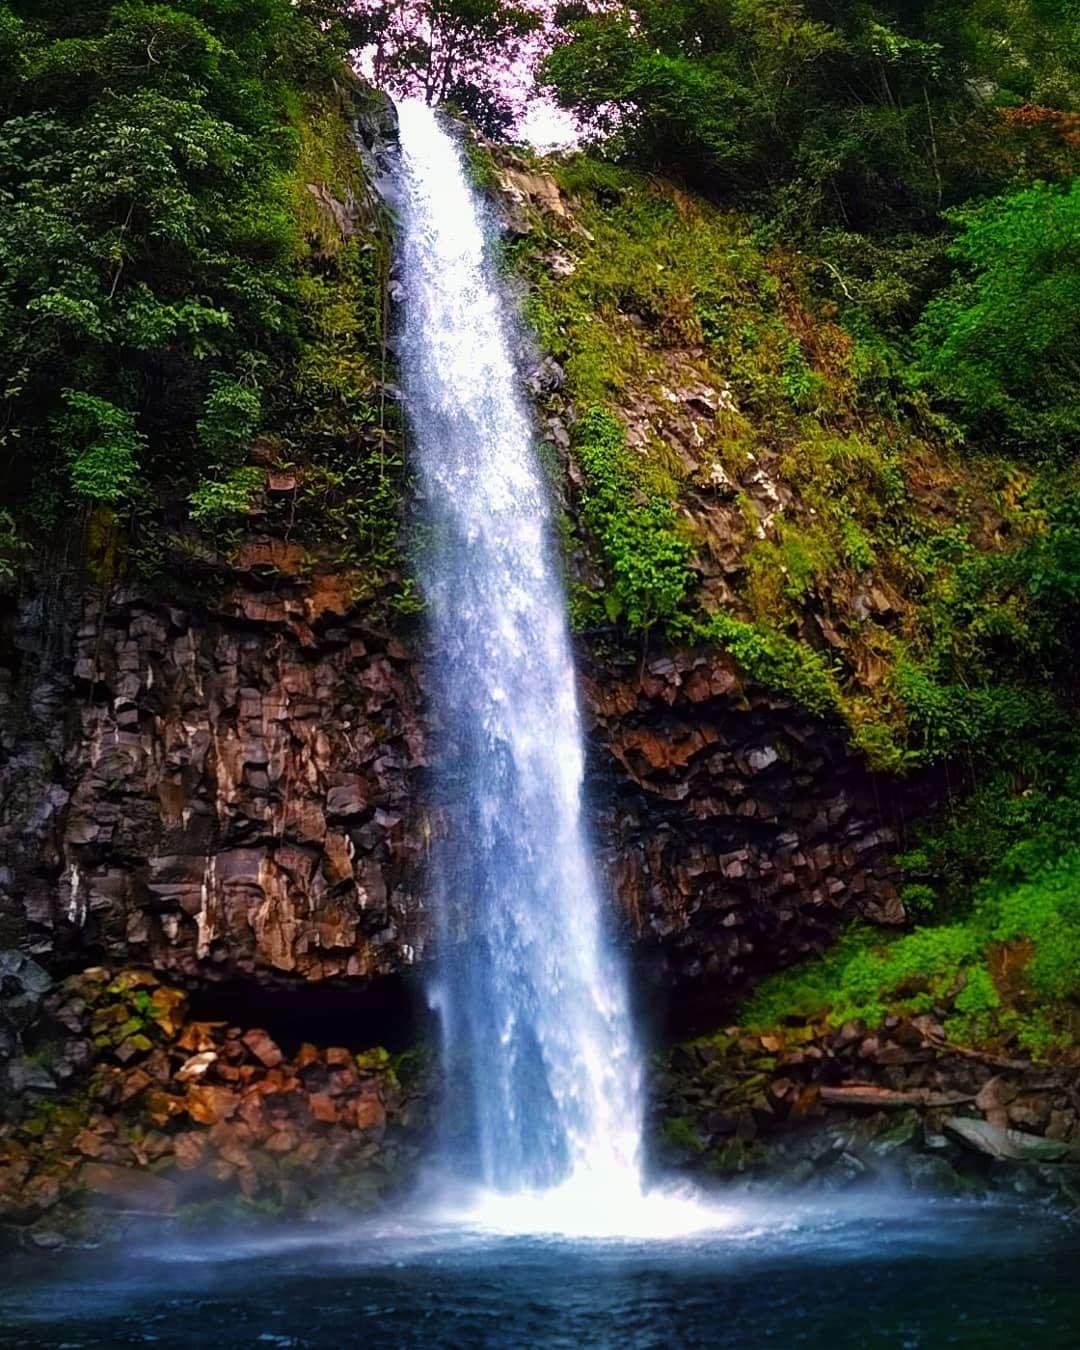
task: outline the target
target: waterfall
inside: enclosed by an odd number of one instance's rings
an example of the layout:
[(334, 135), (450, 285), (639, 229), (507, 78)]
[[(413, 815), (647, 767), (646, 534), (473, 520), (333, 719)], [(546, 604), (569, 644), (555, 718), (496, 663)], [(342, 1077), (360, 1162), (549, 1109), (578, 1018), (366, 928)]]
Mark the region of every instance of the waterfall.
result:
[(438, 750), (445, 831), (433, 848), (433, 900), (438, 924), (439, 969), (432, 997), (441, 1017), (446, 1076), (464, 1100), (466, 1148), (456, 1135), (455, 1170), (500, 1193), (559, 1190), (612, 1198), (639, 1191), (640, 1069), (631, 1029), (625, 974), (605, 934), (605, 913), (592, 866), (582, 813), (583, 743), (561, 577), (552, 538), (550, 497), (512, 359), (507, 307), (488, 259), (484, 211), (468, 184), (460, 149), (429, 108), (406, 101), (399, 106), (401, 153), (400, 271), (403, 287), (402, 373), (428, 535), (418, 563), (429, 612), (432, 689), (440, 735)]

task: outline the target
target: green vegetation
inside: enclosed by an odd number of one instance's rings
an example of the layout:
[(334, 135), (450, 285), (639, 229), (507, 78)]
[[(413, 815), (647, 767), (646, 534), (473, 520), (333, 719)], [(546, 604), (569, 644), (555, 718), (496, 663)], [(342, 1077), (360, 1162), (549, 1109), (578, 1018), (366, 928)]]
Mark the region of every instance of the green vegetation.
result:
[[(625, 0), (596, 11), (572, 5), (560, 10), (565, 25), (540, 74), (560, 102), (586, 120), (604, 154), (687, 181), (712, 195), (755, 204), (791, 226), (806, 220), (857, 231), (926, 228), (944, 205), (1011, 186), (1017, 167), (1011, 112), (1018, 107), (1075, 108), (1080, 82), (1075, 4), (1068, 0), (683, 0)], [(1028, 162), (1042, 158), (1042, 173), (1076, 171), (1075, 145), (1063, 144), (1052, 121), (1039, 125), (1040, 144), (1027, 146)]]
[(840, 699), (834, 676), (820, 656), (784, 635), (720, 612), (705, 621), (687, 623), (682, 632), (694, 642), (715, 644), (730, 654), (750, 682), (784, 694), (811, 711), (823, 716), (835, 712)]
[(1016, 1044), (1040, 1054), (1073, 1044), (1077, 1033), (1080, 992), (1080, 853), (1074, 850), (1029, 871), (1010, 849), (990, 876), (975, 888), (972, 904), (962, 919), (918, 928), (886, 941), (874, 930), (855, 928), (819, 960), (772, 977), (757, 989), (742, 1010), (742, 1022), (757, 1028), (822, 1017), (834, 1026), (856, 1018), (878, 1026), (889, 1014), (939, 1013), (946, 1035), (959, 1042)]
[[(1047, 740), (1070, 734), (1067, 641), (1075, 633), (1076, 347), (1080, 268), (1076, 186), (1080, 68), (1075, 5), (933, 0), (919, 5), (647, 0), (590, 13), (568, 8), (540, 77), (592, 130), (594, 155), (551, 166), (576, 210), (576, 224), (558, 238), (575, 265), (535, 279), (531, 313), (544, 346), (563, 362), (577, 412), (603, 400), (650, 427), (637, 477), (668, 475), (668, 498), (685, 503), (693, 577), (710, 573), (709, 495), (720, 496), (730, 532), (741, 512), (744, 571), (716, 602), (705, 585), (687, 585), (671, 633), (743, 641), (744, 670), (820, 709), (830, 703), (875, 766), (896, 771), (961, 755), (1034, 764)], [(714, 390), (715, 416), (692, 431), (662, 407), (672, 387), (697, 381)], [(713, 205), (627, 173), (623, 165), (657, 171), (698, 186)], [(788, 654), (782, 668), (753, 655), (781, 643)], [(791, 672), (810, 662), (822, 676), (800, 682)]]
[[(109, 508), (126, 533), (128, 564), (160, 568), (171, 550), (192, 551), (162, 520), (157, 505), (188, 498), (191, 522), (215, 548), (236, 536), (217, 527), (257, 512), (261, 524), (345, 565), (363, 566), (367, 593), (394, 569), (402, 468), (395, 414), (383, 399), (385, 234), (351, 140), (350, 121), (367, 98), (343, 65), (348, 39), (344, 5), (268, 0), (94, 2), (76, 7), (11, 0), (0, 5), (0, 41), (5, 57), (0, 92), (0, 436), (11, 519), (22, 532), (47, 531), (79, 509)], [(295, 476), (298, 486), (290, 501), (263, 497), (268, 470)]]
[(580, 508), (584, 524), (598, 536), (611, 583), (600, 596), (578, 596), (578, 609), (583, 615), (598, 599), (609, 622), (622, 619), (630, 630), (643, 629), (677, 614), (691, 578), (686, 566), (690, 547), (679, 534), (672, 502), (659, 494), (643, 492), (635, 481), (627, 451), (625, 432), (620, 422), (603, 409), (594, 407), (585, 413), (574, 427), (574, 449), (587, 481)]
[[(548, 164), (573, 207), (571, 221), (545, 218), (509, 259), (532, 282), (526, 308), (543, 347), (563, 365), (572, 415), (571, 452), (584, 480), (577, 519), (595, 549), (603, 586), (591, 574), (574, 596), (573, 616), (582, 629), (619, 633), (660, 626), (675, 640), (721, 644), (750, 679), (843, 720), (876, 768), (902, 770), (952, 757), (1008, 753), (1015, 763), (1032, 764), (1041, 745), (1068, 733), (1068, 714), (1053, 692), (1066, 673), (1068, 640), (1075, 603), (1075, 529), (1065, 467), (1033, 467), (992, 454), (967, 459), (936, 430), (912, 377), (886, 373), (883, 396), (881, 350), (896, 352), (882, 327), (872, 342), (820, 293), (821, 265), (778, 249), (757, 222), (581, 155)], [(719, 604), (703, 580), (712, 557), (733, 546), (741, 563)], [(625, 422), (634, 424), (636, 445), (627, 446)], [(549, 266), (553, 249), (571, 265)]]
[(1066, 457), (1080, 446), (1080, 387), (1074, 354), (1080, 339), (1080, 182), (1066, 188), (1040, 182), (1029, 189), (953, 213), (952, 219), (962, 228), (950, 251), (959, 265), (959, 276), (928, 305), (917, 335), (923, 377), (956, 407), (969, 430), (1002, 438), (1038, 457)]
[(767, 982), (745, 1012), (758, 1025), (793, 1016), (877, 1020), (891, 1012), (935, 1011), (957, 1038), (1048, 1051), (1074, 1037), (1080, 990), (1076, 951), (1080, 761), (1073, 666), (1080, 635), (1080, 399), (1076, 363), (1080, 252), (1075, 175), (1080, 163), (1080, 28), (1076, 4), (949, 0), (910, 4), (804, 0), (639, 0), (595, 10), (566, 6), (540, 78), (586, 125), (589, 153), (544, 162), (564, 193), (569, 219), (541, 213), (511, 260), (529, 283), (528, 312), (542, 347), (563, 365), (565, 386), (548, 396), (550, 414), (569, 425), (577, 528), (568, 542), (582, 582), (573, 617), (592, 637), (634, 648), (640, 628), (727, 651), (746, 678), (842, 723), (874, 769), (898, 774), (942, 765), (955, 791), (903, 860), (909, 929), (888, 941), (870, 930), (850, 933), (823, 961)]
[(264, 485), (265, 473), (255, 466), (244, 465), (235, 469), (224, 479), (204, 481), (189, 496), (191, 520), (216, 526), (231, 516), (243, 516), (250, 512), (254, 498)]
[(295, 37), (289, 5), (265, 0), (255, 5), (218, 5), (204, 21), (202, 5), (92, 4), (65, 16), (65, 6), (5, 5), (2, 28), (21, 55), (4, 90), (0, 159), (4, 207), (0, 235), (6, 448), (15, 472), (41, 474), (63, 496), (119, 504), (161, 460), (199, 455), (225, 463), (242, 449), (259, 414), (259, 392), (268, 369), (295, 336), (297, 321), (290, 267), (297, 245), (288, 208), (288, 172), (297, 152), (288, 109)]

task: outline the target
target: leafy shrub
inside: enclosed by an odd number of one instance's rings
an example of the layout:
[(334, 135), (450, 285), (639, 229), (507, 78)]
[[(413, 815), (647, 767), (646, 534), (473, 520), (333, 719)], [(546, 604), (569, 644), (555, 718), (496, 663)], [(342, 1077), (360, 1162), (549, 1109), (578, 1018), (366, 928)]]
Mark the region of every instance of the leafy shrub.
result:
[(693, 579), (687, 565), (691, 547), (678, 532), (676, 515), (670, 500), (646, 491), (633, 480), (627, 455), (625, 431), (620, 423), (604, 409), (593, 406), (575, 424), (572, 444), (587, 481), (580, 512), (585, 525), (598, 536), (604, 561), (612, 579), (604, 600), (608, 621), (623, 620), (631, 631), (645, 629), (677, 615)]
[(558, 101), (581, 117), (607, 155), (653, 172), (658, 168), (689, 180), (707, 192), (763, 202), (791, 228), (825, 221), (883, 232), (931, 222), (942, 205), (969, 195), (999, 191), (1023, 170), (1076, 171), (1076, 146), (1033, 139), (1031, 120), (998, 116), (983, 91), (992, 89), (999, 104), (1049, 102), (1058, 109), (1075, 108), (1078, 85), (1074, 11), (1070, 5), (987, 5), (977, 0), (910, 6), (882, 0), (834, 0), (828, 5), (785, 0), (700, 0), (673, 6), (669, 0), (624, 0), (598, 8), (570, 4), (560, 12), (565, 24), (540, 73)]
[(991, 881), (981, 889), (978, 899), (978, 912), (986, 916), (993, 940), (1003, 942), (1026, 940), (1034, 945), (1034, 953), (1027, 970), (1032, 987), (1047, 1001), (1080, 997), (1080, 852), (1072, 851), (1054, 863), (1036, 872), (1029, 880), (1014, 885)]
[(265, 483), (265, 472), (256, 466), (244, 466), (234, 469), (225, 479), (204, 481), (189, 496), (191, 519), (202, 525), (211, 526), (232, 516), (246, 514), (251, 508), (253, 500)]
[(807, 362), (801, 344), (793, 340), (787, 344), (783, 359), (781, 379), (785, 395), (794, 407), (801, 410), (813, 408), (816, 404), (824, 383), (822, 377), (811, 369)]
[[(1044, 1053), (1059, 1044), (1080, 998), (1080, 852), (1073, 847), (1055, 855), (1052, 836), (1034, 826), (1034, 834), (1014, 844), (975, 888), (969, 910), (960, 920), (938, 926), (927, 926), (888, 940), (869, 928), (854, 928), (821, 958), (765, 980), (745, 1004), (740, 1018), (750, 1026), (777, 1025), (789, 1019), (824, 1018), (834, 1026), (856, 1017), (876, 1025), (891, 1013), (914, 1014), (952, 1003), (944, 1028), (953, 1037), (987, 1041), (1015, 1039), (1025, 1048)], [(1019, 946), (1027, 953), (1019, 1004), (998, 987), (992, 972), (996, 951)]]
[(821, 715), (836, 714), (840, 703), (840, 693), (833, 675), (821, 657), (796, 641), (781, 634), (720, 612), (705, 620), (687, 621), (679, 631), (698, 641), (714, 643), (729, 653), (750, 681), (785, 694), (809, 710)]
[(203, 413), (196, 424), (196, 435), (201, 446), (214, 461), (226, 462), (247, 448), (259, 421), (261, 408), (258, 391), (220, 374), (212, 377)]
[(9, 512), (0, 509), (0, 586), (10, 582), (15, 578), (19, 561), (25, 546), (19, 535), (15, 522)]
[(138, 432), (134, 415), (107, 400), (82, 391), (64, 389), (60, 394), (67, 411), (56, 416), (53, 423), (56, 433), (66, 444), (71, 486), (75, 496), (88, 501), (117, 505), (128, 497), (136, 481), (139, 455), (146, 439)]
[(1080, 339), (1080, 181), (1064, 187), (1041, 183), (1017, 193), (953, 212), (952, 217), (961, 228), (950, 252), (961, 268), (957, 279), (928, 305), (916, 335), (924, 379), (951, 401), (969, 425), (989, 433), (1001, 433), (1037, 456), (1073, 450), (1080, 442), (1080, 385), (1073, 356)]

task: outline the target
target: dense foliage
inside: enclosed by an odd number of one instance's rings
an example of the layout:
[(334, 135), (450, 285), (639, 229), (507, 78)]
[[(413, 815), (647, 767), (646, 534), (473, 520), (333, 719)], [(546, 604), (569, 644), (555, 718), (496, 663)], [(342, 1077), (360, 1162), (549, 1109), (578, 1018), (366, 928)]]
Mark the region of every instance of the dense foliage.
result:
[[(746, 1013), (752, 1022), (825, 1014), (834, 1020), (937, 1009), (953, 1035), (1047, 1051), (1074, 1036), (1080, 981), (1073, 853), (1080, 787), (1074, 655), (1080, 634), (1077, 325), (1080, 273), (1075, 174), (1080, 158), (1080, 12), (1074, 3), (931, 0), (915, 5), (775, 0), (563, 6), (541, 80), (585, 125), (590, 154), (549, 163), (575, 215), (568, 227), (547, 220), (537, 242), (516, 246), (536, 333), (562, 365), (577, 422), (570, 444), (589, 499), (597, 441), (614, 446), (620, 424), (635, 432), (615, 510), (581, 512), (608, 584), (590, 583), (573, 610), (578, 624), (606, 637), (662, 626), (672, 640), (722, 646), (746, 676), (844, 723), (873, 766), (894, 773), (939, 766), (948, 805), (903, 859), (911, 931), (886, 944), (872, 931), (853, 933), (825, 962), (770, 982)], [(655, 577), (625, 565), (623, 517), (645, 512), (651, 521), (642, 561), (675, 556), (659, 605)]]
[(260, 414), (260, 375), (295, 326), (289, 275), (291, 238), (284, 175), (296, 148), (287, 123), (285, 81), (297, 37), (291, 6), (268, 0), (256, 5), (146, 4), (5, 6), (1, 20), (9, 51), (0, 148), (4, 204), (0, 227), (6, 444), (15, 472), (34, 471), (40, 504), (68, 495), (115, 504), (129, 496), (151, 453), (175, 454), (179, 443), (223, 464), (246, 446)]
[(877, 1026), (890, 1014), (914, 1015), (948, 1009), (942, 1024), (947, 1035), (960, 1042), (1015, 1042), (1040, 1055), (1075, 1044), (1080, 1024), (1076, 1010), (1080, 999), (1080, 855), (1071, 847), (1047, 860), (1031, 859), (1032, 839), (1007, 851), (975, 889), (967, 912), (951, 921), (923, 924), (889, 940), (870, 928), (852, 929), (823, 959), (770, 978), (752, 996), (742, 1013), (747, 1024), (762, 1026), (823, 1016), (834, 1026), (856, 1018)]
[(925, 380), (947, 400), (969, 428), (1040, 456), (1065, 458), (1080, 446), (1080, 386), (1075, 357), (1080, 341), (1080, 182), (1064, 186), (1039, 183), (1018, 192), (955, 211), (951, 217), (961, 229), (950, 250), (959, 270), (952, 283), (929, 303), (918, 330), (918, 354)]
[[(611, 583), (597, 596), (577, 596), (578, 605), (599, 603), (608, 621), (622, 620), (633, 629), (645, 629), (658, 622), (672, 619), (678, 612), (691, 579), (687, 566), (690, 547), (679, 534), (673, 504), (660, 493), (644, 491), (630, 469), (624, 427), (600, 406), (588, 410), (575, 425), (574, 448), (588, 485), (582, 501), (582, 520), (599, 537)], [(579, 611), (579, 620), (587, 622), (586, 614)]]
[(1059, 104), (1077, 92), (1075, 4), (1030, 0), (922, 0), (918, 3), (854, 0), (643, 0), (604, 6), (568, 5), (559, 12), (565, 34), (544, 63), (543, 76), (563, 104), (581, 114), (604, 139), (604, 151), (651, 169), (680, 174), (712, 194), (766, 200), (790, 220), (806, 215), (854, 228), (923, 225), (946, 203), (1007, 185), (1012, 179), (1011, 127), (1000, 112), (1022, 102)]
[[(317, 164), (347, 135), (347, 121), (324, 114), (343, 85), (347, 30), (338, 24), (347, 6), (274, 0), (128, 0), (70, 5), (13, 0), (0, 6), (0, 382), (4, 407), (0, 433), (9, 505), (27, 528), (50, 526), (76, 507), (108, 508), (130, 522), (162, 499), (193, 489), (191, 518), (212, 527), (249, 509), (266, 477), (248, 461), (257, 433), (271, 439), (263, 458), (289, 458), (288, 431), (343, 404), (349, 435), (372, 402), (372, 379), (349, 366), (374, 344), (380, 309), (379, 287), (358, 241), (314, 273), (305, 265), (319, 226), (299, 170), (331, 169), (331, 184), (346, 196), (356, 157), (346, 144), (341, 166)], [(376, 309), (363, 334), (332, 334), (333, 355), (318, 363), (328, 323), (359, 328), (371, 310)], [(328, 290), (345, 303), (351, 283), (357, 313), (335, 319)], [(161, 539), (153, 529), (142, 540), (151, 555)], [(332, 506), (324, 490), (317, 511)]]

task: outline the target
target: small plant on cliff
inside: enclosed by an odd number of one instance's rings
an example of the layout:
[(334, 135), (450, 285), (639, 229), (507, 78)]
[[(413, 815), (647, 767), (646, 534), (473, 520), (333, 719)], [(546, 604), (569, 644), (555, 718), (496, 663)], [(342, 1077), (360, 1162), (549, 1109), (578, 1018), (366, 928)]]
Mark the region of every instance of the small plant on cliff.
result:
[(212, 526), (232, 517), (245, 514), (250, 510), (255, 496), (265, 483), (265, 471), (255, 466), (242, 466), (235, 469), (223, 479), (204, 481), (189, 496), (190, 518), (203, 526)]
[(677, 615), (693, 580), (688, 565), (691, 548), (680, 533), (673, 502), (635, 481), (628, 456), (625, 431), (620, 422), (602, 407), (591, 407), (574, 426), (573, 445), (587, 483), (580, 508), (584, 525), (597, 536), (611, 584), (601, 601), (608, 621), (623, 621), (631, 631), (643, 630)]
[(61, 395), (65, 411), (56, 415), (53, 422), (55, 433), (65, 442), (72, 490), (76, 496), (90, 502), (113, 504), (121, 502), (130, 494), (137, 477), (139, 457), (146, 439), (138, 432), (133, 414), (108, 400), (82, 391), (65, 389)]
[(675, 633), (697, 642), (714, 643), (729, 654), (752, 683), (786, 694), (807, 709), (820, 715), (835, 714), (841, 703), (841, 695), (836, 680), (825, 661), (816, 653), (794, 640), (760, 625), (736, 619), (720, 611), (707, 619), (687, 619), (674, 626)]
[(0, 510), (0, 586), (10, 582), (15, 578), (18, 562), (24, 550), (24, 545), (19, 535), (14, 521), (9, 512)]

